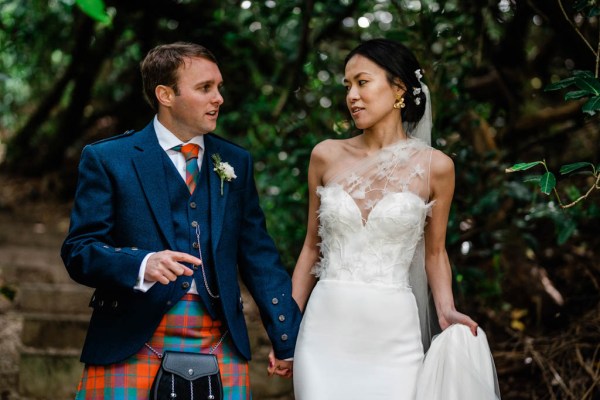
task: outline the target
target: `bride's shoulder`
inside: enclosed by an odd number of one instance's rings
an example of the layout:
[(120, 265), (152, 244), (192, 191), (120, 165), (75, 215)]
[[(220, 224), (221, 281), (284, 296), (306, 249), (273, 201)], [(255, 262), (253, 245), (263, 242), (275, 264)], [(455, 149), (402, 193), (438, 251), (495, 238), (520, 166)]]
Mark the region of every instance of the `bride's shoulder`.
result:
[(316, 160), (327, 161), (334, 160), (338, 157), (343, 155), (348, 152), (349, 146), (351, 146), (353, 139), (326, 139), (315, 146), (312, 151), (311, 158)]
[(452, 159), (447, 155), (441, 151), (436, 149), (431, 149), (431, 154), (430, 171), (432, 176), (443, 177), (455, 174), (454, 173), (454, 163)]

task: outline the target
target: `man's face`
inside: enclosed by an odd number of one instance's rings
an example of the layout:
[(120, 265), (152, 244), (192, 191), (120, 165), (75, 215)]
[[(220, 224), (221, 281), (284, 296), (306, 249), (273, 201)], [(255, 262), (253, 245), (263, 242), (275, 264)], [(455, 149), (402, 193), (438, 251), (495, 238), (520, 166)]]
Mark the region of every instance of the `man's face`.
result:
[(189, 58), (179, 68), (177, 74), (178, 78), (177, 85), (178, 93), (171, 96), (170, 101), (166, 106), (167, 120), (163, 122), (177, 136), (183, 140), (188, 140), (195, 136), (205, 134), (212, 131), (216, 128), (219, 109), (224, 100), (220, 92), (223, 81), (219, 68), (215, 63), (203, 58)]

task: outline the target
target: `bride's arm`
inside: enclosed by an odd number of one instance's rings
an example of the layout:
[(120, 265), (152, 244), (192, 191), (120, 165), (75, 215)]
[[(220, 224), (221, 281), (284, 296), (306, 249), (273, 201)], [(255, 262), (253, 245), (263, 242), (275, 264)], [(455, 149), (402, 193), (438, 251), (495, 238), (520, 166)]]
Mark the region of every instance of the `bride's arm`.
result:
[(425, 229), (425, 243), (426, 247), (425, 266), (429, 285), (432, 291), (440, 325), (443, 330), (452, 324), (458, 323), (468, 326), (476, 336), (477, 324), (470, 317), (457, 311), (455, 308), (452, 290), (452, 273), (445, 246), (446, 232), (450, 208), (455, 186), (454, 165), (452, 160), (444, 154), (435, 150), (432, 155), (430, 175), (431, 200), (435, 201), (431, 216)]
[(322, 179), (326, 158), (323, 143), (314, 147), (312, 152), (308, 170), (308, 217), (306, 237), (292, 276), (292, 295), (303, 313), (311, 292), (316, 283), (316, 278), (312, 273), (312, 269), (319, 259), (319, 249), (318, 245), (320, 241), (318, 234), (318, 223), (317, 212), (319, 208), (320, 201), (316, 191), (317, 187), (322, 185)]

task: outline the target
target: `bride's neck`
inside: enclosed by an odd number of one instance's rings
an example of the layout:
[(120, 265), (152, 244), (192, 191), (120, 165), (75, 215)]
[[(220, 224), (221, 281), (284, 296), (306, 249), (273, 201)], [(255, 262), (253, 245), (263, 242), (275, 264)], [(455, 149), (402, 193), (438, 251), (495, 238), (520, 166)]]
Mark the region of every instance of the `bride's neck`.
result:
[(365, 147), (370, 151), (375, 151), (393, 144), (399, 141), (407, 139), (407, 136), (403, 128), (401, 123), (392, 129), (380, 127), (372, 127), (363, 130), (362, 140)]

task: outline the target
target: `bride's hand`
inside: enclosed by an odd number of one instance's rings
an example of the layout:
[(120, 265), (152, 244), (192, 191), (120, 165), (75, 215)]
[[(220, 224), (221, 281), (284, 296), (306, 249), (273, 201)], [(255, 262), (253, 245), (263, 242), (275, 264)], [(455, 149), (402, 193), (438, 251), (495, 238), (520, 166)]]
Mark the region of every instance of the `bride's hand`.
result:
[(474, 336), (477, 336), (477, 330), (478, 324), (470, 318), (470, 317), (455, 310), (451, 310), (439, 316), (440, 327), (444, 330), (448, 327), (453, 324), (461, 324), (467, 326), (471, 331)]
[(268, 356), (269, 361), (269, 365), (267, 371), (269, 376), (277, 375), (286, 378), (291, 378), (293, 374), (293, 361), (281, 360), (277, 359), (274, 354), (274, 350), (271, 349)]

